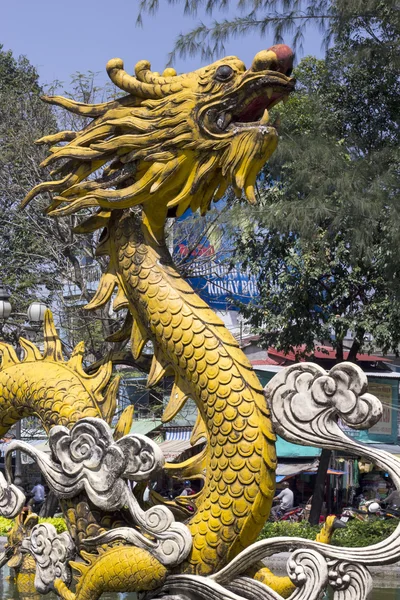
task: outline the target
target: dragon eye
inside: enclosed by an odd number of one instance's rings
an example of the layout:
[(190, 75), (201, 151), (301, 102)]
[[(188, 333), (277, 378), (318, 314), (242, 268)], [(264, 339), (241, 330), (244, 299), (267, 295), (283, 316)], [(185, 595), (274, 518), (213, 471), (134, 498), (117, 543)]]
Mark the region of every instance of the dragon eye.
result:
[(215, 74), (215, 78), (219, 80), (220, 81), (225, 81), (229, 80), (232, 76), (234, 72), (232, 68), (227, 65), (223, 65), (218, 67)]

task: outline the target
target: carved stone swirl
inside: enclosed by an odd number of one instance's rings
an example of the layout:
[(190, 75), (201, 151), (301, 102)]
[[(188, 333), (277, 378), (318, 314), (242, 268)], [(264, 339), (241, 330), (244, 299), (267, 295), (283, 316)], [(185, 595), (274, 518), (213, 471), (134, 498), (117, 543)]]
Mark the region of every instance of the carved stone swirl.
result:
[[(370, 458), (376, 465), (389, 473), (397, 488), (400, 489), (400, 461), (391, 454), (360, 443), (346, 435), (338, 426), (338, 419), (357, 429), (368, 429), (378, 421), (382, 413), (382, 406), (379, 399), (367, 392), (367, 377), (361, 369), (352, 363), (342, 363), (335, 366), (327, 373), (318, 365), (311, 363), (301, 363), (286, 368), (276, 375), (266, 387), (265, 394), (270, 407), (274, 427), (279, 435), (291, 442), (336, 450), (344, 450), (355, 455), (361, 455)], [(325, 557), (365, 565), (389, 564), (400, 560), (400, 525), (391, 536), (382, 542), (365, 548), (342, 548), (320, 545), (314, 542), (287, 540), (292, 547), (315, 548)], [(272, 540), (272, 545), (281, 546), (280, 541), (276, 543)]]
[[(262, 583), (248, 577), (237, 576), (231, 571), (232, 580), (223, 584), (218, 581), (218, 573), (210, 577), (202, 577), (190, 575), (178, 575), (168, 577), (162, 591), (168, 593), (188, 596), (193, 600), (282, 600), (282, 596), (278, 593)], [(289, 600), (318, 600), (328, 581), (328, 566), (326, 561), (318, 552), (311, 550), (297, 550), (290, 557), (287, 565), (289, 575), (296, 587)]]
[(238, 577), (232, 581), (232, 583), (226, 586), (227, 589), (238, 594), (245, 599), (250, 600), (281, 600), (282, 596), (277, 592), (258, 581), (248, 577)]
[(328, 581), (328, 567), (325, 558), (318, 552), (311, 550), (301, 550), (294, 551), (287, 563), (287, 570), (290, 578), (297, 588), (290, 597), (290, 600), (318, 600)]
[(106, 422), (98, 418), (86, 418), (81, 420), (69, 430), (62, 426), (54, 426), (50, 432), (49, 442), (52, 453), (52, 458), (28, 444), (20, 441), (12, 442), (6, 452), (6, 470), (11, 474), (11, 452), (16, 449), (21, 450), (36, 460), (52, 491), (60, 498), (72, 498), (84, 489), (92, 502), (101, 510), (116, 510), (127, 503), (130, 492), (124, 479), (140, 480), (149, 478), (153, 472), (161, 467), (164, 461), (163, 454), (155, 442), (139, 434), (130, 434), (114, 442), (111, 429)]
[(75, 548), (72, 539), (66, 531), (58, 535), (54, 526), (47, 523), (42, 523), (35, 526), (32, 530), (30, 537), (22, 542), (22, 548), (30, 552), (33, 556), (36, 562), (35, 586), (38, 592), (45, 594), (54, 589), (54, 583), (55, 579), (61, 579), (67, 586), (71, 581), (72, 576), (68, 561), (74, 557)]
[(342, 561), (328, 561), (329, 573), (329, 582), (334, 591), (334, 600), (352, 600), (356, 598), (359, 600), (366, 600), (373, 588), (373, 581), (368, 569), (361, 565), (357, 565)]
[[(345, 363), (335, 366), (328, 374), (319, 366), (309, 363), (303, 363), (285, 368), (271, 380), (266, 389), (266, 395), (271, 411), (275, 429), (282, 437), (294, 443), (319, 447), (345, 450), (356, 455), (367, 456), (377, 465), (388, 472), (399, 490), (400, 484), (400, 461), (390, 454), (361, 444), (345, 435), (337, 423), (338, 417), (355, 428), (369, 428), (380, 418), (382, 407), (378, 399), (366, 392), (367, 384), (366, 376), (356, 365)], [(244, 550), (223, 569), (210, 577), (222, 585), (228, 585), (239, 573), (243, 573), (253, 564), (274, 554), (297, 548), (312, 550), (342, 566), (337, 577), (332, 575), (330, 580), (335, 585), (340, 598), (364, 598), (369, 586), (369, 575), (364, 566), (389, 564), (400, 560), (400, 525), (391, 536), (378, 544), (362, 548), (340, 548), (300, 538), (274, 538), (261, 541)]]
[[(281, 600), (281, 596), (271, 590), (272, 595), (256, 596), (251, 591), (249, 595), (243, 596), (230, 589), (221, 585), (209, 577), (204, 577), (193, 575), (178, 575), (168, 577), (165, 584), (162, 589), (161, 592), (186, 596), (193, 600), (245, 600), (246, 598), (249, 600)], [(253, 582), (257, 585), (253, 588), (259, 592), (260, 586), (266, 590), (266, 594), (269, 592), (268, 588), (262, 584), (256, 584), (259, 582)], [(245, 588), (242, 585), (242, 590)]]
[[(7, 481), (0, 471), (0, 515), (7, 518), (13, 518), (19, 514), (25, 503), (26, 498), (23, 492), (18, 487)], [(11, 482), (11, 476), (9, 480)]]
[(95, 548), (100, 545), (110, 543), (117, 540), (123, 540), (131, 544), (147, 550), (165, 566), (174, 566), (182, 562), (188, 555), (192, 546), (192, 539), (189, 529), (183, 523), (175, 523), (173, 515), (167, 507), (158, 505), (143, 511), (132, 494), (130, 493), (127, 504), (135, 523), (140, 527), (140, 531), (129, 527), (116, 528), (99, 536), (85, 540), (82, 544), (89, 548)]
[[(18, 448), (35, 458), (50, 487), (59, 498), (72, 498), (84, 489), (94, 505), (104, 510), (113, 510), (127, 506), (138, 529), (126, 527), (116, 528), (101, 535), (84, 540), (86, 547), (95, 549), (99, 545), (118, 540), (122, 540), (147, 550), (152, 554), (164, 565), (177, 565), (187, 557), (192, 547), (192, 538), (188, 529), (184, 524), (176, 523), (172, 513), (166, 506), (155, 506), (146, 511), (141, 509), (124, 478), (136, 480), (147, 478), (163, 463), (163, 456), (158, 446), (149, 439), (138, 434), (125, 436), (115, 443), (110, 428), (102, 419), (88, 418), (81, 420), (70, 430), (62, 426), (54, 426), (50, 433), (50, 446), (52, 453), (52, 458), (21, 441), (13, 442), (13, 449)], [(7, 470), (11, 469), (11, 454), (7, 454)]]
[(270, 381), (265, 390), (266, 397), (271, 409), (274, 427), (279, 435), (294, 443), (334, 449), (343, 449), (343, 440), (347, 444), (348, 439), (337, 425), (337, 418), (339, 418), (351, 427), (357, 429), (367, 429), (374, 425), (382, 416), (382, 405), (376, 397), (366, 392), (367, 386), (367, 377), (361, 369), (352, 363), (342, 363), (332, 368), (329, 373), (314, 363), (301, 363), (289, 367), (280, 372)]

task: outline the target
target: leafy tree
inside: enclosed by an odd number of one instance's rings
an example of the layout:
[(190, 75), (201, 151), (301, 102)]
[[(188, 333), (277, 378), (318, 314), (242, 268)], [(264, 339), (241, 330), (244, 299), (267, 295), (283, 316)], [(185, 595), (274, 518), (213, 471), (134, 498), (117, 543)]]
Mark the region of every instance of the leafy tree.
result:
[(17, 206), (29, 187), (38, 183), (40, 176), (38, 165), (42, 161), (43, 153), (39, 148), (33, 146), (33, 140), (55, 129), (55, 120), (50, 110), (40, 100), (41, 91), (38, 82), (38, 75), (26, 58), (15, 59), (10, 52), (4, 52), (0, 46), (0, 244), (1, 260), (0, 279), (13, 290), (13, 304), (16, 311), (26, 310), (26, 303), (40, 295), (41, 286), (46, 286), (50, 294), (54, 289), (55, 265), (47, 260), (40, 235), (30, 226), (30, 216), (19, 214)]
[(382, 264), (387, 260), (381, 242), (382, 229), (376, 232), (376, 242), (373, 248), (375, 258), (364, 257), (354, 260), (351, 244), (339, 233), (332, 237), (322, 229), (313, 241), (305, 241), (295, 234), (283, 234), (261, 228), (259, 221), (257, 229), (250, 237), (241, 236), (237, 251), (245, 266), (249, 266), (258, 278), (260, 297), (259, 302), (241, 309), (259, 335), (262, 343), (266, 348), (271, 345), (287, 352), (305, 344), (305, 352), (312, 354), (316, 345), (315, 340), (334, 346), (338, 362), (344, 359), (344, 339), (350, 330), (354, 336), (348, 359), (355, 361), (357, 353), (362, 349), (371, 350), (377, 345), (385, 352), (396, 351), (400, 342), (400, 302), (382, 274)]
[[(168, 4), (182, 4), (186, 14), (195, 16), (202, 10), (212, 17), (213, 13), (220, 10), (224, 11), (230, 6), (237, 14), (231, 19), (216, 20), (210, 25), (201, 23), (191, 30), (178, 36), (170, 58), (171, 62), (177, 54), (181, 56), (200, 54), (205, 59), (223, 55), (225, 42), (234, 37), (242, 37), (251, 33), (272, 34), (275, 44), (290, 40), (293, 46), (301, 47), (308, 26), (313, 25), (323, 32), (326, 47), (332, 41), (362, 39), (372, 40), (388, 51), (395, 52), (398, 47), (398, 38), (400, 26), (400, 10), (396, 0), (172, 0), (168, 0)], [(141, 0), (137, 23), (142, 25), (144, 13), (154, 14), (160, 6), (159, 0)]]
[[(105, 354), (109, 346), (103, 340), (118, 325), (114, 316), (110, 318), (109, 305), (97, 316), (82, 310), (82, 306), (92, 299), (95, 281), (107, 267), (104, 259), (95, 257), (98, 232), (92, 236), (76, 236), (71, 232), (77, 217), (60, 220), (47, 217), (43, 210), (49, 203), (48, 197), (41, 197), (22, 211), (18, 208), (21, 201), (29, 190), (43, 180), (44, 174), (39, 166), (46, 154), (43, 147), (35, 145), (35, 140), (54, 132), (60, 127), (71, 129), (82, 128), (82, 123), (74, 116), (68, 120), (68, 116), (51, 108), (41, 100), (42, 91), (37, 73), (26, 57), (14, 58), (10, 51), (4, 51), (0, 46), (0, 253), (1, 257), (0, 280), (12, 290), (11, 300), (15, 312), (24, 313), (29, 303), (36, 299), (41, 299), (51, 307), (63, 325), (63, 337), (68, 351), (78, 340), (84, 339), (92, 356), (98, 359)], [(101, 101), (104, 95), (110, 96), (113, 90), (96, 88), (94, 74), (84, 75), (78, 74), (73, 78), (71, 95), (86, 101)], [(24, 328), (0, 323), (2, 337), (13, 343)], [(70, 319), (71, 303), (79, 315), (77, 319)], [(70, 299), (65, 298), (68, 287), (75, 289)]]
[[(236, 256), (257, 275), (260, 289), (260, 303), (242, 309), (260, 334), (265, 346), (274, 345), (286, 351), (302, 344), (311, 352), (316, 340), (333, 343), (339, 360), (343, 360), (343, 341), (349, 329), (355, 335), (349, 358), (353, 361), (361, 348), (372, 349), (371, 337), (385, 351), (396, 351), (400, 341), (399, 266), (397, 254), (399, 209), (396, 199), (398, 187), (398, 130), (396, 124), (396, 81), (392, 71), (379, 68), (380, 60), (342, 64), (340, 46), (328, 52), (327, 61), (305, 58), (297, 69), (298, 91), (281, 112), (281, 145), (265, 170), (260, 183), (260, 205), (245, 209), (246, 217), (236, 231)], [(379, 89), (379, 107), (376, 97)]]

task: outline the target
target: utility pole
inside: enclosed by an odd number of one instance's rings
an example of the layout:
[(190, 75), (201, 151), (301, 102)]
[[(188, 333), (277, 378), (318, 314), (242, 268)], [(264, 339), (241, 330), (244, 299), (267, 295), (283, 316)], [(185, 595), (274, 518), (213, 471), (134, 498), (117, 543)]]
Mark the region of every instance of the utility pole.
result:
[(313, 495), (311, 509), (309, 519), (309, 523), (312, 525), (318, 525), (321, 513), (324, 497), (325, 484), (332, 452), (331, 450), (323, 449), (321, 453)]

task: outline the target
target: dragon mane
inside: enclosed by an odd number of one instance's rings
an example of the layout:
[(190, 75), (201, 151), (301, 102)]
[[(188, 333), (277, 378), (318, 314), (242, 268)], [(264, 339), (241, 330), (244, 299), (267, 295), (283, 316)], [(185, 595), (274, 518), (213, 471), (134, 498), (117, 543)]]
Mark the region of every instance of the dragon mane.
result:
[[(258, 72), (254, 69), (247, 72), (243, 63), (235, 57), (228, 57), (195, 72), (178, 76), (173, 69), (167, 69), (162, 76), (151, 71), (149, 62), (141, 61), (136, 66), (136, 78), (127, 74), (120, 59), (112, 59), (107, 66), (108, 74), (114, 83), (129, 94), (116, 100), (100, 104), (84, 104), (60, 96), (44, 97), (46, 101), (93, 120), (80, 131), (65, 131), (39, 139), (37, 143), (51, 145), (49, 155), (40, 166), (56, 165), (51, 175), (55, 179), (41, 183), (31, 190), (23, 202), (23, 206), (38, 194), (47, 191), (55, 194), (47, 212), (52, 215), (71, 215), (84, 208), (98, 207), (102, 210), (123, 209), (142, 204), (146, 213), (148, 203), (159, 214), (158, 221), (163, 222), (168, 212), (179, 216), (189, 207), (205, 214), (212, 200), (220, 199), (230, 183), (238, 196), (244, 191), (250, 202), (255, 202), (254, 187), (257, 173), (276, 147), (277, 137), (275, 130), (263, 123), (258, 127), (232, 127), (225, 135), (209, 134), (204, 126), (209, 111), (214, 109), (217, 102), (224, 103), (242, 88), (241, 93), (245, 95), (243, 79), (249, 72), (253, 81)], [(222, 65), (234, 72), (236, 79), (228, 86), (216, 79), (215, 74)]]

